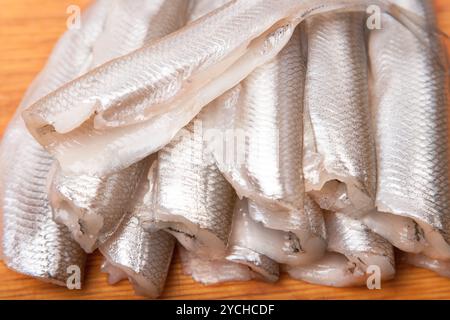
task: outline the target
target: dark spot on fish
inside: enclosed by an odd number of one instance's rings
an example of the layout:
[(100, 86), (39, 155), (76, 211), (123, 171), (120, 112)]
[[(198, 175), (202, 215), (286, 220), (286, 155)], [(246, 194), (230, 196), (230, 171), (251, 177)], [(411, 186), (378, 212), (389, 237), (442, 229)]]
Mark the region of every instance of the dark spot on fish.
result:
[(303, 253), (305, 252), (302, 247), (300, 241), (300, 240), (296, 235), (291, 232), (288, 233), (288, 238), (290, 245), (290, 250), (294, 253)]
[(184, 235), (192, 239), (196, 239), (196, 236), (191, 234), (189, 234), (183, 231), (176, 229), (172, 227), (168, 227), (167, 230), (177, 233), (183, 234)]

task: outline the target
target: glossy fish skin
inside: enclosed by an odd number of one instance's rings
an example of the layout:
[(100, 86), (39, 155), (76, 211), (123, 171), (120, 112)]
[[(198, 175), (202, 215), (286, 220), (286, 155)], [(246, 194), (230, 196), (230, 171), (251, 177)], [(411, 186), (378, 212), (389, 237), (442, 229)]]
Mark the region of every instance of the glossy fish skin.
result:
[[(378, 161), (378, 186), (376, 202), (379, 211), (395, 214), (415, 220), (423, 230), (429, 245), (423, 252), (432, 258), (439, 259), (450, 259), (450, 206), (448, 132), (448, 80), (442, 60), (445, 53), (435, 34), (421, 31), (414, 33), (387, 15), (383, 15), (383, 29), (370, 32), (369, 49), (373, 81), (374, 101), (373, 105), (377, 133)], [(435, 22), (432, 7), (425, 1), (393, 1), (418, 15), (424, 17), (433, 28)]]
[(369, 266), (376, 266), (380, 268), (382, 280), (391, 279), (395, 273), (395, 261), (393, 248), (391, 244), (383, 238), (371, 231), (360, 221), (342, 213), (329, 213), (325, 215), (328, 238), (328, 253), (319, 261), (306, 266), (296, 266), (298, 267), (287, 266), (287, 270), (291, 277), (317, 284), (340, 287), (362, 285), (366, 283), (367, 274)]
[[(183, 29), (132, 53), (102, 66), (66, 85), (34, 104), (23, 116), (31, 133), (43, 145), (58, 159), (64, 171), (93, 174), (106, 174), (129, 166), (161, 148), (175, 136), (176, 132), (189, 123), (204, 106), (237, 84), (257, 67), (272, 59), (286, 44), (297, 24), (310, 15), (343, 8), (365, 10), (368, 0), (353, 1), (309, 0), (305, 1), (291, 0), (235, 0)], [(149, 136), (155, 137), (150, 143), (145, 138)]]
[(309, 182), (314, 190), (320, 190), (327, 181), (337, 180), (346, 184), (348, 196), (360, 215), (374, 206), (376, 182), (376, 159), (369, 101), (367, 57), (365, 49), (364, 26), (364, 13), (332, 13), (311, 18), (307, 23), (308, 37), (308, 67), (305, 94), (305, 108), (309, 116), (315, 140), (315, 148), (320, 160), (314, 170), (322, 174)]
[[(307, 264), (319, 258), (323, 255), (324, 247), (323, 238), (315, 238), (307, 239), (306, 237), (300, 238), (295, 233), (267, 228), (261, 223), (254, 220), (250, 215), (249, 209), (252, 205), (250, 200), (244, 198), (243, 200), (238, 200), (235, 207), (232, 229), (228, 246), (230, 251), (233, 248), (243, 248), (249, 252), (255, 252), (265, 256), (279, 263), (293, 265)], [(306, 239), (310, 241), (304, 241)]]
[(224, 127), (220, 127), (224, 132), (233, 131), (238, 139), (241, 132), (244, 137), (237, 143), (243, 143), (242, 147), (238, 146), (243, 154), (236, 157), (221, 153), (215, 155), (219, 167), (241, 197), (246, 197), (273, 210), (303, 210), (303, 201), (304, 187), (302, 171), (302, 129), (303, 92), (306, 67), (306, 58), (303, 52), (301, 42), (302, 33), (298, 27), (284, 49), (270, 62), (256, 69), (242, 82), (240, 96), (232, 113), (232, 121), (226, 109), (222, 110), (223, 115), (227, 114), (227, 122)]
[(172, 258), (175, 243), (175, 239), (169, 234), (163, 231), (149, 231), (145, 230), (140, 222), (142, 216), (146, 214), (153, 207), (151, 194), (149, 192), (151, 187), (147, 178), (145, 176), (141, 181), (137, 194), (129, 208), (129, 212), (125, 217), (117, 231), (99, 248), (106, 260), (103, 270), (110, 274), (110, 283), (114, 283), (126, 277), (130, 280), (135, 290), (136, 294), (143, 295), (152, 298), (156, 298), (162, 293)]
[(221, 7), (226, 4), (231, 2), (231, 0), (190, 0), (189, 3), (188, 10), (189, 22), (195, 21), (196, 20), (204, 16)]
[(148, 167), (148, 160), (144, 160), (116, 174), (100, 178), (93, 176), (66, 176), (59, 171), (53, 180), (49, 191), (51, 204), (54, 211), (54, 218), (68, 227), (74, 238), (86, 252), (91, 253), (109, 238), (119, 226), (127, 211), (130, 201), (133, 197), (141, 176)]
[(305, 264), (313, 262), (323, 256), (327, 246), (327, 238), (323, 213), (319, 206), (308, 196), (306, 195), (304, 199), (304, 205), (303, 210), (293, 210), (285, 212), (269, 210), (265, 207), (260, 206), (252, 201), (248, 200), (248, 211), (249, 215), (254, 221), (262, 223), (266, 228), (281, 231), (285, 234), (290, 234), (290, 238), (297, 243), (301, 249), (298, 253), (294, 254), (290, 264)]
[(54, 161), (50, 155), (36, 142), (28, 132), (20, 116), (21, 111), (35, 101), (83, 72), (92, 59), (91, 50), (102, 29), (110, 6), (110, 1), (99, 1), (82, 14), (82, 26), (80, 30), (66, 32), (56, 46), (44, 69), (34, 81), (28, 90), (7, 130), (4, 135), (0, 150), (0, 200), (2, 215), (2, 258), (8, 267), (18, 272), (60, 285), (65, 286), (68, 275), (68, 266), (78, 266), (83, 273), (86, 253), (72, 240), (66, 227), (53, 221), (52, 213), (47, 194), (47, 177)]
[[(142, 171), (146, 169), (147, 159), (140, 162), (118, 172), (102, 176), (64, 173), (59, 167), (54, 172), (49, 193), (55, 213), (55, 218), (68, 226), (74, 237), (87, 252), (93, 252), (98, 246), (106, 241), (119, 226), (136, 188)], [(187, 1), (178, 0), (174, 1), (160, 0), (156, 1), (138, 0), (115, 0), (112, 5), (105, 24), (104, 29), (93, 49), (93, 60), (90, 69), (120, 56), (131, 52), (176, 30), (181, 27), (179, 20), (185, 21), (186, 17), (181, 14), (186, 11)]]
[(179, 136), (158, 153), (158, 159), (156, 167), (156, 179), (154, 195), (155, 206), (154, 219), (157, 225), (172, 233), (188, 250), (195, 251), (197, 255), (203, 255), (216, 258), (224, 257), (225, 252), (231, 227), (231, 222), (236, 195), (232, 187), (221, 174), (203, 140), (200, 118), (198, 118), (198, 122), (194, 121), (180, 132)]

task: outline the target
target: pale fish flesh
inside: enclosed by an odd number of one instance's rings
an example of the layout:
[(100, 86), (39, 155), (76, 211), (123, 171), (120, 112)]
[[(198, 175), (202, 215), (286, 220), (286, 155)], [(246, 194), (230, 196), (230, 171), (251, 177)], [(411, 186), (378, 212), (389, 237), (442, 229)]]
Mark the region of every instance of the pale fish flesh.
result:
[[(102, 243), (106, 241), (117, 228), (122, 220), (129, 202), (138, 184), (138, 178), (145, 169), (147, 161), (143, 160), (119, 172), (103, 176), (64, 173), (59, 166), (55, 166), (49, 193), (52, 206), (55, 212), (55, 219), (67, 225), (74, 237), (87, 252), (92, 252)], [(186, 19), (187, 1), (181, 0), (174, 1), (162, 0), (155, 1), (139, 0), (114, 0), (102, 32), (93, 49), (93, 60), (90, 68), (95, 67), (139, 48), (147, 43), (158, 39), (181, 28)]]
[(132, 204), (128, 209), (128, 213), (113, 236), (109, 238), (107, 242), (100, 246), (100, 250), (106, 260), (102, 269), (109, 274), (109, 282), (113, 284), (127, 277), (135, 289), (136, 294), (142, 295), (153, 298), (157, 297), (162, 293), (172, 258), (175, 243), (175, 239), (169, 234), (163, 231), (149, 231), (145, 230), (140, 222), (143, 215), (147, 214), (148, 211), (153, 210), (152, 199), (151, 195), (149, 191), (151, 187), (148, 178), (143, 178)]
[(264, 275), (261, 275), (260, 268), (256, 266), (237, 263), (224, 259), (210, 260), (197, 256), (192, 252), (187, 250), (181, 246), (179, 248), (184, 273), (191, 276), (196, 281), (206, 285), (211, 285), (219, 283), (235, 281), (248, 281), (254, 279), (264, 279)]
[(169, 142), (181, 128), (187, 125), (204, 106), (236, 85), (256, 68), (274, 58), (289, 40), (297, 24), (312, 15), (340, 9), (365, 11), (368, 3), (372, 5), (374, 1), (324, 0), (234, 0), (217, 10), (195, 21), (181, 30), (125, 56), (105, 64), (57, 90), (34, 104), (23, 116), (32, 135), (58, 159), (63, 171), (102, 175), (125, 168), (153, 153)]
[(371, 271), (370, 267), (378, 268), (380, 272), (381, 280), (391, 279), (395, 273), (395, 266), (394, 251), (392, 245), (382, 237), (371, 231), (358, 220), (351, 217), (346, 214), (334, 213), (329, 213), (325, 215), (328, 238), (328, 253), (320, 260), (312, 264), (305, 266), (287, 266), (287, 270), (290, 276), (294, 278), (316, 284), (340, 287), (361, 285), (365, 284), (368, 275)]
[(388, 15), (383, 15), (383, 29), (371, 31), (369, 42), (369, 51), (373, 81), (374, 101), (373, 105), (376, 127), (376, 138), (378, 153), (378, 184), (376, 202), (378, 210), (412, 219), (422, 228), (428, 245), (422, 252), (435, 259), (450, 259), (450, 206), (448, 134), (448, 76), (445, 64), (445, 53), (438, 38), (433, 32), (435, 20), (431, 3), (427, 1), (393, 1), (414, 13), (419, 20), (424, 20), (431, 25), (410, 30)]
[(430, 258), (422, 254), (402, 253), (400, 256), (400, 261), (421, 268), (427, 269), (437, 273), (441, 276), (445, 277), (450, 278), (450, 262), (436, 259)]
[(20, 112), (32, 103), (68, 81), (72, 80), (85, 70), (92, 58), (92, 49), (103, 28), (110, 5), (110, 1), (98, 1), (81, 16), (82, 27), (78, 31), (71, 30), (65, 33), (56, 46), (44, 69), (30, 86), (3, 138), (0, 150), (0, 199), (2, 214), (2, 258), (8, 267), (18, 272), (61, 285), (66, 285), (70, 273), (79, 269), (83, 276), (85, 253), (71, 237), (66, 227), (52, 221), (52, 213), (47, 194), (46, 180), (53, 162), (52, 158), (32, 137), (28, 132), (20, 116)]
[(323, 255), (324, 249), (323, 239), (319, 238), (313, 238), (308, 241), (303, 243), (295, 233), (267, 228), (261, 223), (252, 219), (249, 213), (249, 206), (250, 200), (244, 198), (243, 200), (238, 200), (236, 205), (233, 220), (232, 230), (229, 242), (229, 250), (233, 250), (234, 247), (247, 249), (250, 252), (254, 252), (266, 256), (279, 263), (293, 265), (306, 264), (311, 262)]
[(365, 49), (364, 13), (332, 13), (314, 17), (307, 21), (308, 47), (308, 65), (305, 94), (305, 107), (311, 126), (314, 142), (310, 145), (316, 153), (315, 157), (307, 157), (315, 162), (305, 164), (307, 190), (320, 190), (329, 182), (336, 180), (345, 183), (349, 200), (355, 208), (353, 213), (361, 214), (374, 207), (376, 180), (376, 158), (369, 102), (367, 57)]

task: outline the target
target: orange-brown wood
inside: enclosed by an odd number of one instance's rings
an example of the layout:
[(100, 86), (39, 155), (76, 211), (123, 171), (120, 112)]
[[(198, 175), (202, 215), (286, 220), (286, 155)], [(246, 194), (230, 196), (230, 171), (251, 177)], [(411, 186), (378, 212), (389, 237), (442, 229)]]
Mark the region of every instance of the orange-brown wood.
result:
[[(71, 3), (85, 7), (90, 0), (0, 0), (0, 133), (5, 128), (27, 87), (43, 66), (59, 36), (65, 31), (67, 18), (66, 9)], [(182, 298), (189, 299), (423, 299), (450, 299), (450, 279), (440, 277), (429, 271), (399, 264), (396, 279), (383, 283), (381, 290), (369, 290), (365, 288), (338, 289), (312, 285), (290, 279), (286, 275), (282, 276), (281, 281), (275, 284), (267, 284), (255, 281), (241, 283), (237, 282), (207, 287), (196, 283), (188, 276), (183, 275), (177, 254), (170, 270), (165, 292), (161, 298), (174, 299)], [(128, 282), (124, 281), (114, 286), (108, 285), (106, 275), (100, 273), (101, 256), (96, 253), (89, 257), (85, 282), (83, 289), (72, 291), (32, 279), (9, 270), (0, 261), (0, 299), (132, 299), (137, 298)], [(441, 29), (450, 34), (450, 0), (437, 0), (436, 5)]]

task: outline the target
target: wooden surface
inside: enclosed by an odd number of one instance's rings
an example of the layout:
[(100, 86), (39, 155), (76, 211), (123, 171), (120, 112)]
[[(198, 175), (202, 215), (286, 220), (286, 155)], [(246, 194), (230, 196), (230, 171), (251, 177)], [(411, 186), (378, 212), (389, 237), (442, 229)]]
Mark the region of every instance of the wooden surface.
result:
[[(76, 4), (84, 7), (90, 0), (0, 0), (0, 131), (2, 133), (28, 85), (43, 66), (56, 40), (66, 29), (66, 9), (69, 4)], [(450, 280), (440, 277), (429, 271), (399, 264), (396, 279), (382, 284), (382, 289), (372, 291), (365, 288), (339, 289), (312, 285), (289, 279), (285, 274), (277, 284), (267, 284), (254, 281), (241, 283), (237, 282), (207, 287), (196, 283), (189, 277), (183, 275), (177, 254), (171, 268), (163, 298), (172, 299), (182, 298), (189, 299), (360, 299), (450, 299)], [(97, 253), (89, 257), (84, 288), (78, 291), (72, 291), (38, 281), (11, 271), (0, 262), (0, 299), (132, 299), (137, 298), (127, 280), (113, 286), (108, 286), (106, 276), (99, 271), (101, 259)], [(436, 4), (441, 29), (450, 34), (450, 0), (438, 0)]]

